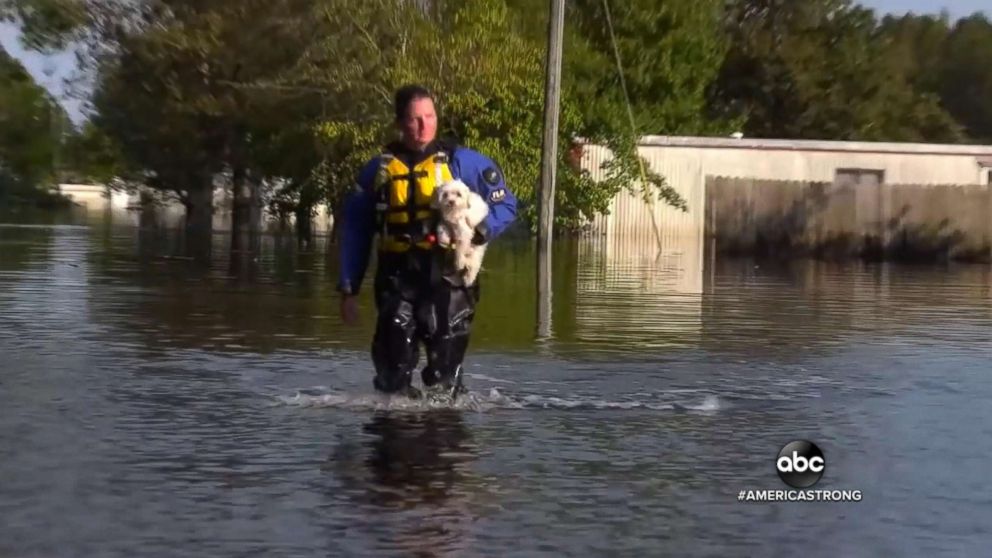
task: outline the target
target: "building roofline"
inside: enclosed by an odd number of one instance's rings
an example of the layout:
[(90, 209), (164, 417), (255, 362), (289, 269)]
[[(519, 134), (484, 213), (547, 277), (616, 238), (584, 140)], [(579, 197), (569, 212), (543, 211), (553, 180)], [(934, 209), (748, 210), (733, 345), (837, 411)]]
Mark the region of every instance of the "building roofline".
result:
[(679, 147), (795, 151), (814, 151), (932, 155), (951, 155), (985, 157), (992, 157), (992, 145), (929, 144), (923, 143), (871, 142), (813, 140), (796, 140), (745, 138), (670, 136), (649, 135), (643, 136), (639, 142), (639, 146)]

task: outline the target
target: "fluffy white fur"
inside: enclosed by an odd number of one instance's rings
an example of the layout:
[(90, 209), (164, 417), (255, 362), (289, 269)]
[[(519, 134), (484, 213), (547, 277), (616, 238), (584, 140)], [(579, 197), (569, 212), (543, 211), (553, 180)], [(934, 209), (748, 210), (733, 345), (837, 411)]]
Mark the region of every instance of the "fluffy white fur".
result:
[(455, 252), (455, 267), (462, 275), (465, 285), (470, 286), (474, 284), (480, 270), (486, 247), (485, 245), (474, 246), (471, 241), (474, 235), (474, 228), (486, 219), (490, 210), (485, 200), (460, 180), (452, 180), (435, 189), (432, 206), (439, 211), (441, 219), (437, 234), (437, 241), (443, 245), (453, 244)]

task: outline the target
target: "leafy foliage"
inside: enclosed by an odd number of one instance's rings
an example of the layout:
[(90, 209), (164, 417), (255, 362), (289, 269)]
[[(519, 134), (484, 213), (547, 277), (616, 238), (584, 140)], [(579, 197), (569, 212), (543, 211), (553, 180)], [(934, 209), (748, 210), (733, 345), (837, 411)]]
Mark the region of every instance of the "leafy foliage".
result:
[(10, 57), (4, 50), (0, 48), (0, 198), (13, 196), (27, 199), (36, 197), (54, 183), (60, 148), (64, 138), (64, 128), (71, 129), (71, 125), (66, 125), (68, 119), (61, 107), (43, 88), (38, 85), (18, 62)]
[(956, 141), (961, 139), (960, 129), (933, 97), (914, 89), (897, 53), (877, 34), (874, 12), (852, 4), (847, 0), (820, 0), (813, 2), (790, 2), (782, 0), (734, 0), (727, 13), (727, 31), (733, 45), (714, 88), (714, 104), (717, 110), (747, 116), (745, 134), (758, 137), (823, 138), (846, 140)]
[[(394, 136), (391, 94), (402, 83), (422, 82), (437, 93), (442, 133), (497, 160), (521, 201), (524, 219), (534, 224), (542, 138), (547, 11), (546, 0), (140, 0), (0, 0), (0, 17), (20, 23), (28, 45), (38, 49), (77, 48), (96, 83), (91, 122), (70, 142), (73, 161), (91, 177), (132, 176), (183, 196), (208, 188), (219, 172), (270, 184), (274, 207), (301, 215), (323, 200), (337, 207), (360, 166)], [(556, 228), (573, 231), (607, 210), (614, 195), (625, 188), (685, 209), (685, 201), (638, 156), (635, 137), (644, 134), (725, 135), (735, 130), (762, 137), (962, 142), (992, 140), (992, 24), (980, 14), (951, 25), (947, 17), (911, 16), (883, 19), (847, 0), (574, 0), (568, 4), (556, 193)], [(575, 147), (585, 141), (606, 145), (615, 156), (605, 166), (606, 180), (596, 181), (572, 163)], [(26, 143), (20, 168), (45, 175), (46, 147)], [(3, 103), (25, 104), (30, 94), (12, 85), (2, 91)], [(42, 124), (14, 131), (40, 138)], [(28, 107), (3, 114), (34, 114)]]
[[(403, 83), (417, 81), (437, 92), (442, 134), (490, 156), (500, 164), (509, 183), (522, 202), (522, 216), (532, 225), (536, 220), (536, 189), (540, 174), (540, 147), (542, 140), (544, 83), (544, 46), (536, 36), (522, 32), (521, 19), (504, 0), (436, 1), (427, 9), (420, 9), (407, 2), (383, 0), (376, 3), (339, 2), (335, 10), (347, 10), (349, 18), (332, 18), (321, 58), (353, 61), (321, 85), (335, 89), (336, 97), (363, 100), (351, 105), (351, 117), (328, 120), (321, 130), (326, 144), (342, 155), (334, 158), (346, 165), (333, 164), (334, 181), (347, 188), (356, 168), (389, 138), (391, 123), (391, 91)], [(589, 100), (577, 86), (565, 93), (559, 115), (561, 142), (556, 200), (556, 226), (565, 230), (577, 228), (608, 208), (609, 202), (621, 187), (633, 188), (639, 173), (632, 144), (625, 119), (607, 129), (602, 120), (594, 123), (587, 120)], [(569, 166), (567, 156), (573, 142), (583, 137), (609, 141), (619, 162), (609, 167), (609, 179), (601, 184)], [(663, 194), (663, 200), (678, 197), (658, 176), (653, 183)], [(608, 77), (613, 62), (603, 57), (603, 69)]]

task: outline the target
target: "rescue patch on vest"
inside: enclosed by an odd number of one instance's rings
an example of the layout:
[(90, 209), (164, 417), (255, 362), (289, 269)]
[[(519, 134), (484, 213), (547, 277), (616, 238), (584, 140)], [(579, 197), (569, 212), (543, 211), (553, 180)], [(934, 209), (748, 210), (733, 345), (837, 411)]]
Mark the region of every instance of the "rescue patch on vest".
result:
[(500, 202), (504, 200), (506, 196), (506, 188), (498, 188), (491, 192), (489, 197), (490, 201), (496, 203)]

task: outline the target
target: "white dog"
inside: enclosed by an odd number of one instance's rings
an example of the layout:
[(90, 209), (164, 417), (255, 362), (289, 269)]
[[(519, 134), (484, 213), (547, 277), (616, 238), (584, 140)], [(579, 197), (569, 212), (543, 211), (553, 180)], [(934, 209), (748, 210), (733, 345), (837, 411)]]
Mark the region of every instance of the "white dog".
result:
[(489, 207), (485, 200), (461, 181), (456, 179), (445, 183), (435, 190), (432, 206), (439, 211), (441, 218), (437, 233), (438, 243), (442, 245), (454, 245), (455, 265), (457, 271), (463, 275), (465, 285), (470, 286), (474, 283), (480, 270), (486, 247), (482, 245), (475, 246), (471, 243), (477, 225), (485, 220), (489, 212)]

